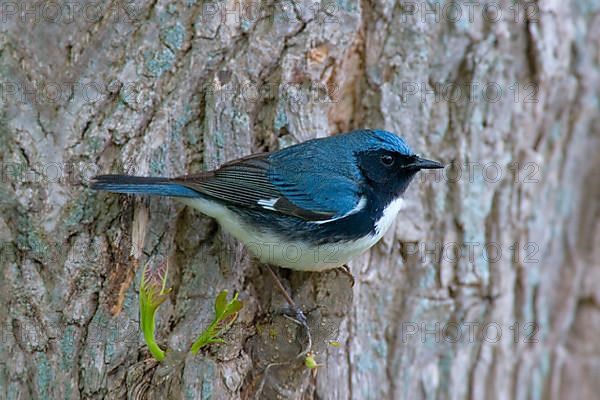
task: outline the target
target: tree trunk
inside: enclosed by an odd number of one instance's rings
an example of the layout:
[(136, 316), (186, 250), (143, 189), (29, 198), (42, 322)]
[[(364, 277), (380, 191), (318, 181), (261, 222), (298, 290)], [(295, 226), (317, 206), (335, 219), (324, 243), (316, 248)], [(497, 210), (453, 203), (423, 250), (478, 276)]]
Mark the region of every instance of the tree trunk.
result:
[[(0, 47), (2, 84), (0, 222), (1, 287), (0, 397), (10, 399), (49, 398), (329, 399), (596, 398), (600, 390), (599, 234), (600, 158), (600, 5), (593, 1), (499, 2), (480, 3), (367, 1), (247, 3), (190, 1), (2, 2)], [(314, 359), (323, 366), (310, 371), (296, 355), (307, 342), (300, 329), (279, 312), (285, 304), (267, 271), (212, 220), (170, 199), (134, 197), (92, 192), (85, 183), (97, 172), (173, 176), (212, 168), (237, 157), (362, 127), (382, 128), (400, 134), (420, 154), (452, 164), (446, 170), (419, 174), (406, 194), (407, 205), (380, 243), (350, 264), (356, 283), (337, 271), (314, 273), (279, 271), (313, 328)], [(170, 297), (159, 309), (157, 328), (159, 343), (170, 350), (164, 363), (152, 360), (140, 332), (137, 299), (142, 266), (169, 262)], [(212, 319), (214, 298), (222, 290), (239, 291), (244, 307), (222, 344), (215, 344), (193, 356), (186, 351)]]

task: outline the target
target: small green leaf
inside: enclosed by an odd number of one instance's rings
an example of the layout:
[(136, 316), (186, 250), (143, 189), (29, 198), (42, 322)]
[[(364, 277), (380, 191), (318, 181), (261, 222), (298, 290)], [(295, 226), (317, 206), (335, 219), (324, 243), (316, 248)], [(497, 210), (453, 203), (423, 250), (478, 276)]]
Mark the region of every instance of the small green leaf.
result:
[(242, 308), (243, 306), (242, 302), (236, 299), (233, 299), (227, 306), (225, 311), (222, 316), (222, 318), (225, 318), (238, 313)]
[(193, 344), (191, 349), (192, 354), (196, 354), (201, 348), (209, 344), (218, 343), (225, 343), (225, 341), (219, 337), (229, 329), (237, 317), (238, 312), (243, 307), (243, 303), (237, 299), (238, 293), (234, 295), (231, 301), (227, 301), (227, 290), (223, 290), (216, 296), (214, 309), (215, 311), (215, 317), (209, 326), (204, 330)]
[(310, 353), (306, 356), (305, 360), (305, 364), (307, 368), (311, 369), (315, 369), (321, 366), (322, 366), (322, 364), (318, 364), (314, 358), (314, 354)]
[(220, 292), (216, 298), (215, 303), (215, 315), (217, 316), (221, 316), (226, 310), (228, 304), (227, 299), (228, 290), (224, 290)]

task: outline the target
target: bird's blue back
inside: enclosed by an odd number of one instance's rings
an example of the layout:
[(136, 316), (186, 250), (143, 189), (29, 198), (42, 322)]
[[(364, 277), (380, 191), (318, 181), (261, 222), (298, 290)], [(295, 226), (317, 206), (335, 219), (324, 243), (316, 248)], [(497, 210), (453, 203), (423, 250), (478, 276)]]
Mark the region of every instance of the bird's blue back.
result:
[[(357, 130), (344, 135), (334, 136), (322, 139), (307, 141), (275, 152), (268, 157), (270, 164), (268, 175), (269, 181), (296, 205), (311, 210), (329, 210), (340, 216), (350, 212), (358, 203), (361, 195), (360, 191), (360, 182), (363, 178), (356, 161), (356, 153), (364, 151), (384, 149), (407, 155), (413, 155), (412, 151), (401, 138), (390, 132), (378, 130)], [(307, 192), (306, 188), (310, 188), (310, 196)], [(327, 162), (317, 161), (318, 160), (327, 160)]]

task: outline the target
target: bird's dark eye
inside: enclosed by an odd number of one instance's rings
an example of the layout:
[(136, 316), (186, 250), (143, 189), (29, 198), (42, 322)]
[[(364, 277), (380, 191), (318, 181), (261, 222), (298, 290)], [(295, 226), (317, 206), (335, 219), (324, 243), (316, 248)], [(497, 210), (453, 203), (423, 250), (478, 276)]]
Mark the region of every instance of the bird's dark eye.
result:
[(380, 159), (382, 164), (387, 167), (391, 167), (394, 163), (394, 158), (390, 155), (384, 154), (386, 155), (382, 155)]

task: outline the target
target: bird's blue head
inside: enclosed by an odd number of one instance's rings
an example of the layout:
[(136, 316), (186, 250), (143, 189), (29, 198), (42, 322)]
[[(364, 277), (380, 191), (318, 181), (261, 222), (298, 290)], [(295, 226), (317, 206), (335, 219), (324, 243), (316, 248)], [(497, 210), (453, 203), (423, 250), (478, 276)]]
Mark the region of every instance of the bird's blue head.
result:
[(359, 139), (364, 143), (363, 147), (375, 150), (385, 150), (408, 156), (413, 155), (414, 153), (402, 138), (390, 132), (382, 130), (371, 130), (367, 129), (358, 131), (355, 133)]
[(410, 149), (403, 139), (393, 133), (381, 130), (360, 130), (352, 133), (357, 144), (354, 149), (358, 166), (368, 185), (373, 188), (375, 192), (383, 194), (390, 198), (398, 197), (404, 192), (417, 172), (422, 169), (435, 169), (444, 167), (441, 163), (421, 158)]

